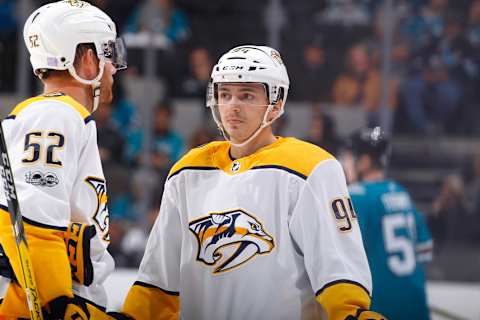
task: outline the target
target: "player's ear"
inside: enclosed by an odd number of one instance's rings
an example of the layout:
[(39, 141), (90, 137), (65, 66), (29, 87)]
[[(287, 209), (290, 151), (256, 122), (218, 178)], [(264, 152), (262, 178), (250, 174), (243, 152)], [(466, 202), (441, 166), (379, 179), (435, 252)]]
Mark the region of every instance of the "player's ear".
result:
[(94, 50), (88, 47), (83, 53), (80, 58), (80, 62), (76, 66), (77, 73), (82, 77), (89, 80), (94, 78), (98, 75), (99, 62), (98, 58)]
[(278, 100), (274, 105), (270, 114), (269, 120), (276, 118), (280, 113), (283, 107), (283, 102), (282, 100)]

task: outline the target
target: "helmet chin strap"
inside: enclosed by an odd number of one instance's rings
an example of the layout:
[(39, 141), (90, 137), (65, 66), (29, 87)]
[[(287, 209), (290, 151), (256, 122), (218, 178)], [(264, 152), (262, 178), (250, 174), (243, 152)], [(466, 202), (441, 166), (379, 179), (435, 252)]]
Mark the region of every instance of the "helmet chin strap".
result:
[(86, 85), (90, 85), (92, 88), (93, 104), (92, 111), (91, 113), (95, 112), (98, 107), (100, 99), (100, 87), (101, 83), (100, 79), (102, 78), (104, 70), (105, 63), (101, 58), (99, 61), (99, 72), (95, 78), (91, 80), (87, 80), (80, 77), (77, 73), (74, 66), (73, 65), (68, 68), (68, 70), (71, 76), (76, 80), (81, 83)]
[(262, 122), (255, 132), (247, 139), (244, 141), (240, 143), (233, 143), (223, 126), (220, 119), (217, 119), (217, 117), (212, 107), (212, 112), (214, 119), (218, 126), (222, 134), (227, 141), (229, 141), (232, 146), (238, 147), (242, 147), (248, 144), (256, 138), (264, 128), (270, 125), (279, 117), (280, 117), (283, 112), (283, 107), (281, 112), (274, 118), (269, 121), (267, 120), (269, 115), (275, 106), (271, 103), (267, 108), (264, 115)]

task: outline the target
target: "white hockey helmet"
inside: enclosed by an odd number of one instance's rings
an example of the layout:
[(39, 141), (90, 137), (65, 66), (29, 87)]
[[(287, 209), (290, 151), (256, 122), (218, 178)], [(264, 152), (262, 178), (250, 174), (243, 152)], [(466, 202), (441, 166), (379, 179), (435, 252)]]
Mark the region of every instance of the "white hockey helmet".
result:
[[(265, 87), (269, 103), (262, 123), (255, 133), (247, 140), (236, 146), (243, 146), (255, 138), (261, 130), (270, 124), (283, 114), (289, 87), (289, 79), (286, 68), (278, 51), (270, 47), (266, 46), (244, 45), (232, 49), (223, 55), (218, 62), (213, 68), (210, 82), (207, 89), (207, 107), (211, 108), (213, 117), (219, 128), (226, 139), (230, 140), (221, 122), (220, 116), (218, 112), (218, 96), (217, 92), (219, 83), (262, 83)], [(267, 119), (273, 108), (281, 100), (281, 109), (277, 116), (269, 121)]]
[[(84, 84), (92, 85), (97, 102), (99, 93), (100, 80), (103, 74), (103, 67), (106, 61), (111, 61), (118, 70), (126, 68), (126, 51), (122, 39), (118, 38), (115, 25), (108, 15), (96, 7), (86, 2), (77, 0), (65, 0), (47, 4), (34, 11), (27, 20), (24, 27), (24, 40), (30, 54), (30, 59), (34, 73), (39, 76), (41, 69), (60, 70), (67, 70), (78, 81)], [(77, 45), (87, 43), (94, 44), (99, 61), (99, 74), (92, 80), (83, 79), (77, 74), (73, 64), (75, 57)], [(94, 100), (94, 109), (97, 107)]]

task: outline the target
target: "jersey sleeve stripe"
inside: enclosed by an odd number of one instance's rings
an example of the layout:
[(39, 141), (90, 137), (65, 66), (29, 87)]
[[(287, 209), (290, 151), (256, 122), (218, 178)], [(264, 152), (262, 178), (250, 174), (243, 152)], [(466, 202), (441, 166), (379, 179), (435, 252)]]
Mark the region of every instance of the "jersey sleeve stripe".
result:
[[(24, 222), (33, 226), (49, 229), (52, 229), (62, 231), (66, 231), (67, 229), (66, 227), (54, 226), (37, 222), (26, 217), (22, 216), (22, 218)], [(5, 206), (0, 204), (0, 211), (2, 211), (8, 214), (9, 213), (8, 209), (9, 208)]]
[(132, 285), (136, 285), (148, 288), (153, 288), (158, 289), (165, 293), (166, 294), (174, 296), (179, 296), (179, 292), (171, 291), (166, 290), (154, 285), (150, 284), (140, 281), (134, 281), (136, 282)]
[(334, 285), (341, 283), (345, 283), (355, 285), (361, 288), (370, 296), (371, 296), (370, 292), (361, 284), (355, 281), (344, 279), (340, 280), (337, 280), (330, 282), (326, 284), (320, 289), (317, 291), (315, 295), (318, 296), (326, 289)]
[(87, 116), (84, 120), (85, 124), (89, 123), (90, 121), (94, 121), (94, 119), (92, 115)]
[(282, 166), (278, 165), (262, 165), (253, 167), (252, 166), (252, 170), (265, 169), (276, 169), (285, 171), (295, 175), (305, 180), (307, 179), (307, 176), (299, 172), (294, 170), (287, 167)]
[(176, 171), (170, 174), (167, 179), (168, 180), (172, 178), (174, 176), (185, 170), (218, 170), (220, 169), (216, 167), (200, 166), (185, 166), (187, 167), (183, 167)]

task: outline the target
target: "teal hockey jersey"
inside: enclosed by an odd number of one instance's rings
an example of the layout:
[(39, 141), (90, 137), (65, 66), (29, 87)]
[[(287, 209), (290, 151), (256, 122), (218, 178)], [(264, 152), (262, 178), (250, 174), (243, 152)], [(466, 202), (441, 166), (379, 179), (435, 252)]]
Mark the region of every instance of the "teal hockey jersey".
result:
[(396, 182), (389, 180), (372, 182), (363, 182), (350, 185), (349, 189), (355, 211), (361, 228), (364, 246), (366, 251), (373, 279), (372, 309), (383, 314), (390, 320), (400, 320), (411, 319), (420, 320), (429, 319), (425, 285), (425, 276), (422, 263), (432, 259), (432, 240), (423, 215), (417, 210), (406, 190)]

